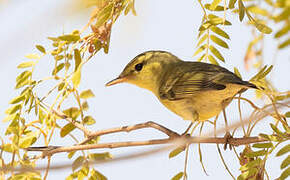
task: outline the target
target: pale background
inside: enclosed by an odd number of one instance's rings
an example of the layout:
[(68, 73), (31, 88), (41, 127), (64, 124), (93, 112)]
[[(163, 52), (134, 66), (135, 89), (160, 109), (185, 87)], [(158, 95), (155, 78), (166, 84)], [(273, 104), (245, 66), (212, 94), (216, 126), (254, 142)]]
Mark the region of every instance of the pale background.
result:
[[(183, 1), (165, 0), (136, 0), (136, 8), (138, 16), (129, 15), (125, 17), (121, 16), (119, 20), (113, 27), (110, 50), (109, 54), (100, 53), (84, 67), (82, 77), (81, 89), (92, 89), (96, 97), (89, 100), (90, 112), (98, 123), (92, 128), (96, 130), (134, 124), (152, 120), (178, 132), (183, 132), (189, 123), (184, 121), (161, 105), (153, 95), (145, 90), (127, 84), (123, 84), (108, 88), (103, 87), (105, 83), (118, 75), (126, 64), (139, 53), (152, 49), (167, 50), (185, 60), (195, 60), (192, 56), (195, 49), (198, 30), (201, 20), (201, 9), (197, 2), (192, 0)], [(45, 0), (41, 1), (33, 0), (24, 1), (0, 1), (0, 51), (1, 55), (0, 78), (1, 84), (0, 119), (4, 119), (4, 110), (7, 109), (9, 100), (17, 94), (14, 90), (16, 76), (20, 71), (16, 69), (17, 64), (24, 61), (24, 55), (33, 52), (37, 52), (34, 47), (37, 43), (48, 47), (49, 42), (45, 37), (56, 36), (63, 32), (69, 33), (74, 29), (79, 29), (87, 23), (90, 13), (88, 9), (77, 13), (71, 7), (70, 1)], [(183, 169), (184, 159), (184, 154), (169, 160), (168, 152), (131, 160), (97, 165), (94, 167), (111, 180), (128, 179), (169, 179)], [(228, 64), (221, 64), (233, 71), (234, 66), (238, 66), (244, 79), (249, 79), (256, 71), (245, 71), (243, 64), (243, 57), (248, 43), (251, 38), (250, 29), (239, 22), (237, 16), (227, 15), (233, 25), (228, 32), (232, 39), (228, 42), (231, 49), (222, 52)], [(188, 168), (189, 179), (232, 179), (225, 170), (219, 157), (215, 145), (203, 145), (203, 159), (209, 176), (203, 174), (195, 144), (190, 152)], [(282, 92), (289, 89), (289, 48), (277, 55), (277, 62), (272, 73), (272, 81)], [(104, 137), (101, 142), (136, 140), (166, 137), (155, 130), (148, 129), (128, 134), (123, 133)], [(271, 179), (276, 178), (281, 173), (279, 167), (282, 159), (270, 157), (267, 167), (272, 167), (269, 172)], [(266, 39), (266, 64), (272, 64), (273, 54), (276, 42), (271, 40), (273, 35), (268, 35)], [(225, 151), (224, 156), (232, 172), (237, 176), (239, 165), (233, 152)], [(117, 156), (149, 149), (151, 147), (138, 147), (109, 150), (113, 155)], [(63, 179), (70, 173), (70, 169), (49, 172), (48, 179), (58, 178)], [(48, 63), (52, 64), (53, 60), (45, 58), (41, 63), (41, 68), (36, 76), (43, 77)], [(59, 154), (53, 157), (53, 164), (73, 162), (66, 160), (66, 154)], [(237, 120), (238, 116), (235, 102), (228, 110), (231, 119)], [(65, 140), (56, 139), (55, 145), (70, 145), (74, 143), (69, 139)], [(2, 137), (7, 124), (1, 123), (0, 133)], [(256, 131), (268, 129), (267, 125), (258, 127)], [(253, 95), (253, 92), (247, 92), (246, 96)], [(244, 111), (244, 117), (251, 112)], [(95, 152), (103, 152), (99, 150)]]

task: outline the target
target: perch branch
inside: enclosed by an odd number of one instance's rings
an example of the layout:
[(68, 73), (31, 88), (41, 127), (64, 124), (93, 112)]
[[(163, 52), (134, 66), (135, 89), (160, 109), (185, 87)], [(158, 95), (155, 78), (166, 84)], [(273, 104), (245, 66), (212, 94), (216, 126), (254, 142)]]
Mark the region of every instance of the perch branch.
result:
[(153, 128), (158, 130), (164, 133), (170, 137), (171, 138), (177, 137), (181, 136), (177, 133), (161, 125), (151, 121), (146, 122), (130, 126), (126, 126), (114, 128), (103, 130), (93, 132), (83, 141), (79, 144), (81, 145), (85, 144), (91, 140), (99, 136), (109, 134), (121, 132), (132, 132), (130, 131), (146, 128)]
[(175, 139), (169, 138), (163, 139), (159, 139), (143, 141), (135, 141), (117, 142), (107, 143), (93, 144), (81, 145), (65, 146), (61, 147), (55, 146), (56, 147), (51, 146), (47, 148), (43, 147), (43, 149), (42, 150), (37, 147), (30, 147), (25, 150), (30, 151), (43, 151), (42, 157), (52, 156), (54, 154), (64, 152), (68, 152), (81, 150), (98, 149), (111, 148), (109, 149), (116, 148), (138, 146), (154, 145), (169, 144), (180, 145), (185, 144), (203, 143), (222, 144), (228, 143), (229, 144), (235, 146), (243, 145), (253, 143), (269, 141), (260, 137), (253, 137), (233, 138), (227, 139), (223, 137), (197, 137), (179, 136), (181, 137)]

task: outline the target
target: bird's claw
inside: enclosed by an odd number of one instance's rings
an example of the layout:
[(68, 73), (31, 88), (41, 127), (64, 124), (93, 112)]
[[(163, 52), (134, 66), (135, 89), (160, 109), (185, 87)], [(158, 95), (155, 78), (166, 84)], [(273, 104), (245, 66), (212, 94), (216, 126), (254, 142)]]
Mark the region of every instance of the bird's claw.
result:
[(227, 145), (229, 145), (229, 149), (232, 150), (232, 146), (233, 145), (229, 144), (229, 140), (234, 137), (228, 132), (227, 131), (224, 137), (226, 141), (224, 145), (224, 149), (225, 151), (227, 149)]

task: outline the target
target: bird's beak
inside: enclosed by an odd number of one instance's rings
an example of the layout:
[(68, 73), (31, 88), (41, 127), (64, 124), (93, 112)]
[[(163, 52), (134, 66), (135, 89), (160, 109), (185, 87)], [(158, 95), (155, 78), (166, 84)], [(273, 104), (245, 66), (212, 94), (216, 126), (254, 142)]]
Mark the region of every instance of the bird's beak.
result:
[(120, 77), (120, 76), (112, 80), (107, 83), (106, 82), (106, 86), (110, 86), (124, 82), (126, 82), (127, 78), (125, 77)]

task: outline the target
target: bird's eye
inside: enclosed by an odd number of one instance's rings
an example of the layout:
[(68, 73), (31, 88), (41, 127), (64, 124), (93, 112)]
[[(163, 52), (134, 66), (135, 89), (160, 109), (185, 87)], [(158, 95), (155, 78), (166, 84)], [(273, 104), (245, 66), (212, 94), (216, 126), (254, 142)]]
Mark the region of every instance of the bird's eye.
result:
[(137, 71), (141, 71), (143, 66), (143, 63), (140, 63), (135, 65), (135, 70)]

